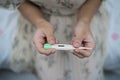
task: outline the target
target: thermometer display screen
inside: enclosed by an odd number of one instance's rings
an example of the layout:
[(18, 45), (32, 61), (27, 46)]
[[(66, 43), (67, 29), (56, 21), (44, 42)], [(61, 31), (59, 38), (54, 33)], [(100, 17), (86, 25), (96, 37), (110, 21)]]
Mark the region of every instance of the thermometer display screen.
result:
[(58, 45), (58, 47), (64, 47), (64, 45)]

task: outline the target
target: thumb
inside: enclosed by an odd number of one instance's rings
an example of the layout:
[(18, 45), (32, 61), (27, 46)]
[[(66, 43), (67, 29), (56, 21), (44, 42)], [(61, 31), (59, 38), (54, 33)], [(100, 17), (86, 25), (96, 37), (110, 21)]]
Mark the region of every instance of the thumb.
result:
[(47, 32), (46, 34), (47, 42), (50, 44), (55, 44), (56, 43), (56, 39), (54, 35), (54, 32)]
[(75, 33), (72, 40), (72, 45), (77, 48), (81, 46), (82, 44), (84, 34), (83, 36), (83, 34), (79, 32), (80, 33), (75, 32)]
[(72, 45), (77, 48), (81, 46), (82, 42), (82, 39), (78, 37), (75, 37), (72, 42)]

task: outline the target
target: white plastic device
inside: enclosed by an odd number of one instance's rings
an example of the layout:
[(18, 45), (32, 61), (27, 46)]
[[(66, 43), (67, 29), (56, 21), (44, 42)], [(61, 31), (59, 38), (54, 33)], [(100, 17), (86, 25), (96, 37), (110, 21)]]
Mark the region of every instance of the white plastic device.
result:
[[(69, 44), (56, 44), (52, 45), (50, 44), (44, 44), (44, 48), (46, 49), (55, 48), (57, 50), (72, 50), (76, 49), (76, 48)], [(79, 47), (79, 49), (89, 49), (89, 50), (93, 48), (81, 47)]]

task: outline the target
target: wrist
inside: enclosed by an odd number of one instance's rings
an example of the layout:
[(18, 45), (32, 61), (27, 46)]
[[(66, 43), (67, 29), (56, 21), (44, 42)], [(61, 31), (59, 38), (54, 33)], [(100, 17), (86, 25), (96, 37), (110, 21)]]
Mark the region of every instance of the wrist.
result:
[(84, 19), (80, 19), (79, 21), (78, 19), (77, 25), (84, 28), (89, 28), (90, 21)]
[(43, 27), (42, 25), (46, 22), (48, 22), (43, 18), (36, 20), (36, 22), (34, 24), (36, 28), (37, 29)]
[(86, 24), (90, 24), (90, 19), (88, 18), (80, 18), (82, 19), (78, 19), (78, 23)]

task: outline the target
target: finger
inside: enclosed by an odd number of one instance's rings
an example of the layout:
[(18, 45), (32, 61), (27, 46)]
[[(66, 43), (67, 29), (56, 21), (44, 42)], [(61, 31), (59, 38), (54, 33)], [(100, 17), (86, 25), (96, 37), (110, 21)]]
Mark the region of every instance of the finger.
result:
[(34, 43), (35, 43), (37, 49), (41, 54), (45, 54), (48, 55), (54, 53), (56, 51), (53, 49), (45, 50), (43, 47), (45, 40), (43, 36), (40, 36), (39, 39), (35, 39)]
[(43, 47), (43, 43), (42, 45), (41, 43), (38, 49), (39, 52), (46, 55), (51, 55), (49, 54), (55, 53), (56, 50), (54, 49), (45, 50)]
[(45, 43), (45, 41), (44, 37), (40, 36), (41, 37), (35, 37), (34, 39), (34, 43), (37, 49), (38, 49), (42, 46), (41, 45)]
[(84, 55), (80, 53), (80, 49), (76, 49), (75, 48), (74, 53), (79, 54), (79, 55), (84, 56)]
[(45, 34), (43, 32), (39, 31), (40, 32), (37, 32), (33, 39), (34, 43), (35, 42), (45, 43), (45, 38), (44, 40)]
[(83, 41), (79, 38), (75, 38), (72, 42), (72, 45), (76, 48), (80, 47), (82, 42)]
[(86, 37), (88, 38), (83, 41), (86, 42), (86, 46), (89, 47), (95, 47), (95, 42), (94, 38), (89, 36), (90, 37)]
[(73, 36), (71, 42), (72, 45), (76, 48), (80, 47), (82, 44), (83, 38), (83, 34), (79, 34), (81, 33), (76, 31)]
[(79, 49), (75, 49), (73, 53), (77, 55), (81, 55), (79, 56), (84, 57), (84, 55), (82, 54), (80, 54), (80, 50)]
[(56, 43), (56, 39), (52, 31), (51, 33), (49, 32), (46, 33), (47, 42), (50, 44), (55, 44)]
[(72, 40), (73, 46), (77, 48), (81, 46), (82, 44), (82, 40), (83, 42), (85, 35), (85, 31), (87, 31), (83, 29), (85, 28), (81, 28), (80, 25), (78, 25), (74, 28), (73, 39)]
[(92, 51), (93, 53), (93, 51), (95, 47), (95, 41), (91, 39), (92, 40), (88, 39), (90, 40), (86, 40), (84, 41), (85, 43), (84, 47), (93, 48), (90, 50), (91, 49), (87, 49), (89, 50), (85, 49), (91, 53)]
[(86, 42), (85, 47), (90, 48), (92, 49), (86, 49), (86, 51), (92, 53), (95, 47), (95, 45), (94, 47), (92, 43), (87, 43)]
[(79, 54), (84, 56), (85, 57), (89, 57), (92, 53), (92, 51), (90, 51), (79, 49), (78, 52)]
[(74, 55), (80, 58), (84, 58), (85, 57), (77, 53), (73, 53)]

